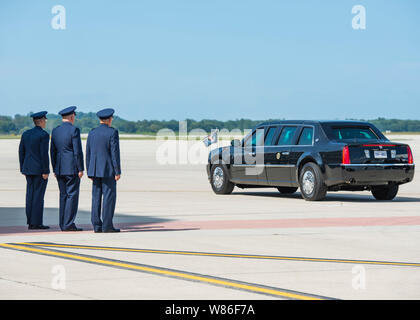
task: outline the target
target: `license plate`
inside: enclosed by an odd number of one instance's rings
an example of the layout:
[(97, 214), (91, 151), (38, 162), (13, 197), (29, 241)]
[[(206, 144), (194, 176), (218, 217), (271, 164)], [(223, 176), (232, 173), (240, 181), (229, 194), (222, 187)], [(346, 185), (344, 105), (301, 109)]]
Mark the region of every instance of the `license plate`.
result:
[(374, 151), (374, 157), (380, 159), (386, 159), (387, 157), (387, 151)]

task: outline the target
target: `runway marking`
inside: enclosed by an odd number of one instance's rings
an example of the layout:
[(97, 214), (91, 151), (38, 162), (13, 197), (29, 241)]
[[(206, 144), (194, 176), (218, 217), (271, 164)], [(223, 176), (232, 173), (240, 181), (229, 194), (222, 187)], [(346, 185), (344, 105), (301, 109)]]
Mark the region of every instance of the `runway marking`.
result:
[(216, 277), (178, 270), (159, 267), (150, 265), (140, 264), (124, 261), (105, 258), (94, 256), (70, 253), (69, 252), (47, 249), (42, 249), (19, 244), (0, 244), (0, 247), (20, 251), (61, 258), (75, 261), (79, 261), (93, 264), (141, 272), (180, 279), (203, 283), (256, 293), (289, 299), (306, 300), (322, 300), (331, 298), (306, 293), (297, 291), (267, 286), (251, 283), (238, 281), (230, 279)]
[(350, 259), (317, 258), (305, 257), (275, 256), (262, 255), (248, 254), (220, 253), (184, 251), (149, 249), (121, 248), (117, 247), (91, 246), (66, 244), (50, 243), (38, 242), (23, 242), (18, 245), (45, 247), (68, 248), (77, 249), (98, 250), (107, 251), (132, 252), (146, 253), (169, 254), (200, 256), (221, 257), (240, 258), (257, 259), (278, 260), (297, 261), (316, 262), (339, 263), (364, 264), (397, 266), (420, 267), (420, 263), (406, 262), (384, 261)]

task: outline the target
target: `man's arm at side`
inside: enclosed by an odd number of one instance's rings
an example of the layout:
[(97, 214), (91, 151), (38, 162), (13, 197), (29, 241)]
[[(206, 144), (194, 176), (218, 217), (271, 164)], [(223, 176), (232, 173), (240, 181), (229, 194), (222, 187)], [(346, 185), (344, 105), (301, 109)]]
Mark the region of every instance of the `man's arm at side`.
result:
[(25, 149), (23, 141), (23, 135), (22, 135), (19, 146), (19, 159), (20, 167), (20, 171), (22, 174), (24, 160), (25, 156)]
[(80, 172), (84, 172), (83, 154), (81, 141), (80, 132), (79, 128), (75, 128), (72, 138), (73, 149), (74, 157), (77, 168), (79, 172), (79, 178), (80, 176)]
[(52, 131), (51, 140), (50, 150), (51, 164), (53, 169), (53, 171), (56, 165), (57, 156), (57, 152), (53, 137), (54, 137), (54, 130)]
[(40, 145), (41, 161), (42, 173), (43, 175), (47, 175), (50, 173), (49, 164), (49, 156), (48, 152), (49, 148), (49, 142), (50, 138), (49, 134), (45, 133), (41, 138), (41, 147)]
[(89, 169), (90, 161), (91, 154), (90, 143), (91, 143), (90, 138), (90, 134), (89, 134), (87, 139), (86, 146), (86, 169), (88, 173)]
[(115, 130), (112, 136), (111, 137), (110, 143), (111, 149), (111, 156), (114, 169), (116, 177), (121, 175), (120, 155), (119, 139), (119, 135), (118, 130)]

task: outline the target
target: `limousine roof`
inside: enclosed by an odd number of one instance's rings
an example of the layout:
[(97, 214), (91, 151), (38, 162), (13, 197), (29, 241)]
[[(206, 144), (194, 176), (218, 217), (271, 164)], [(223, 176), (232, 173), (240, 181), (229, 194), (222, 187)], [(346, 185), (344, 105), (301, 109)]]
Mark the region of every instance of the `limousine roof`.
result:
[(295, 124), (302, 125), (307, 124), (311, 125), (318, 124), (325, 124), (337, 126), (344, 125), (365, 125), (369, 126), (372, 125), (368, 122), (363, 121), (345, 120), (280, 120), (276, 121), (272, 121), (264, 122), (255, 127), (262, 126), (274, 125)]

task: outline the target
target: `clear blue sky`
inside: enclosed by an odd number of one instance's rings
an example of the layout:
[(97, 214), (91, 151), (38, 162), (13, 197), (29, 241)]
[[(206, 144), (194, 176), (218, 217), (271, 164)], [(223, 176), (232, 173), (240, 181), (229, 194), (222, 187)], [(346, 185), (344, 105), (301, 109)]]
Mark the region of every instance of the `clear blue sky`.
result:
[[(52, 1), (0, 0), (0, 114), (11, 115), (44, 109), (54, 113), (69, 105), (77, 105), (80, 111), (96, 111), (103, 107), (114, 107), (120, 117), (132, 120), (143, 119), (235, 119), (244, 117), (254, 119), (280, 118), (329, 119), (390, 117), (420, 119), (420, 1), (416, 0), (352, 0), (298, 1), (264, 0), (170, 0), (138, 1), (60, 0)], [(52, 8), (56, 3), (66, 7), (66, 30), (55, 30), (51, 28)], [(353, 30), (351, 7), (360, 3), (366, 7), (366, 30)]]

